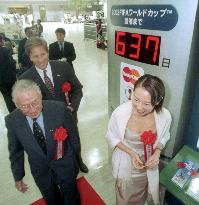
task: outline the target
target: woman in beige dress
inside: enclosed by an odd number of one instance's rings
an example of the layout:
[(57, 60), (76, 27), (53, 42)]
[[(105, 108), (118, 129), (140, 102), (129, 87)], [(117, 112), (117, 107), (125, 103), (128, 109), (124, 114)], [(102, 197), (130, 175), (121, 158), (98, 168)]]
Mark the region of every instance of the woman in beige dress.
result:
[[(166, 143), (170, 137), (170, 132), (169, 132), (171, 121), (171, 116), (168, 110), (162, 107), (163, 105), (165, 94), (165, 88), (163, 82), (158, 77), (147, 74), (139, 78), (134, 87), (133, 100), (123, 104), (116, 108), (111, 117), (109, 122), (107, 134), (106, 136), (109, 144), (113, 152), (112, 157), (113, 175), (116, 180), (115, 186), (116, 196), (116, 205), (144, 205), (146, 201), (150, 201), (153, 204), (159, 204), (159, 176), (158, 167), (160, 154)], [(144, 145), (141, 139), (142, 134), (149, 131), (157, 138), (152, 146), (153, 152), (145, 161), (144, 152)]]

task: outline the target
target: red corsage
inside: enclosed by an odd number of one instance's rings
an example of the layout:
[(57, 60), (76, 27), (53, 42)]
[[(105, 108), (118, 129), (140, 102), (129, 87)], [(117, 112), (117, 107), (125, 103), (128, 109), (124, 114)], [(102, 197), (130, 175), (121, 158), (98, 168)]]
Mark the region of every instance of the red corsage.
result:
[(62, 88), (62, 92), (64, 93), (72, 91), (71, 90), (71, 84), (70, 83), (66, 81), (66, 82), (63, 83)]
[(186, 163), (182, 162), (178, 162), (176, 163), (178, 168), (185, 168), (186, 167)]
[(145, 144), (154, 144), (156, 140), (156, 133), (154, 133), (150, 130), (148, 131), (144, 131), (140, 137), (140, 140)]
[(157, 137), (156, 133), (153, 133), (150, 129), (149, 131), (145, 131), (141, 134), (140, 139), (141, 143), (142, 141), (144, 145), (144, 153), (145, 161), (147, 161), (153, 153), (154, 152), (153, 147), (153, 146), (155, 142)]
[(63, 157), (64, 153), (64, 144), (63, 142), (67, 139), (68, 135), (66, 129), (62, 126), (60, 127), (55, 129), (54, 135), (54, 139), (56, 142), (56, 150), (55, 159), (57, 160)]
[(66, 82), (63, 83), (62, 88), (62, 92), (63, 92), (65, 96), (65, 100), (67, 105), (70, 105), (69, 97), (68, 93), (70, 92), (72, 88), (70, 83), (66, 81)]

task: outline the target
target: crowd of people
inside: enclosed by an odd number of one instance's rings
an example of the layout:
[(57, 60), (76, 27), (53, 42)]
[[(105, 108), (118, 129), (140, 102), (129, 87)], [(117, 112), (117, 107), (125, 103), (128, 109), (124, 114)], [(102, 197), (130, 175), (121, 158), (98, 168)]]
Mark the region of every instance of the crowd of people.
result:
[[(39, 20), (36, 27), (33, 21), (32, 26), (25, 29), (26, 37), (19, 42), (18, 51), (18, 63), (22, 72), (17, 76), (16, 69), (16, 63), (12, 56), (10, 49), (4, 46), (4, 37), (0, 35), (0, 90), (4, 98), (7, 108), (10, 113), (5, 118), (7, 130), (9, 154), (9, 158), (11, 162), (11, 168), (17, 190), (23, 193), (27, 191), (28, 187), (23, 180), (25, 175), (24, 166), (24, 152), (27, 152), (32, 175), (47, 205), (81, 205), (80, 196), (77, 187), (76, 180), (79, 170), (85, 173), (89, 171), (87, 167), (84, 163), (81, 156), (81, 146), (80, 137), (78, 129), (78, 120), (77, 113), (83, 94), (82, 90), (83, 86), (75, 74), (75, 70), (72, 62), (76, 59), (75, 49), (73, 43), (65, 41), (65, 31), (62, 27), (55, 30), (57, 41), (52, 43), (48, 46), (46, 41), (42, 38), (43, 28)], [(109, 123), (106, 137), (112, 151), (112, 157), (113, 175), (115, 179), (115, 185), (116, 201), (117, 205), (125, 205), (129, 204), (144, 205), (147, 200), (155, 204), (159, 204), (159, 192), (158, 167), (160, 154), (170, 137), (170, 132), (171, 116), (168, 110), (162, 106), (165, 98), (165, 88), (162, 80), (155, 76), (146, 74), (139, 78), (135, 84), (132, 99), (121, 105), (113, 111)], [(145, 146), (144, 137), (151, 138), (151, 153), (145, 154)], [(99, 24), (97, 35), (102, 35), (102, 31)]]

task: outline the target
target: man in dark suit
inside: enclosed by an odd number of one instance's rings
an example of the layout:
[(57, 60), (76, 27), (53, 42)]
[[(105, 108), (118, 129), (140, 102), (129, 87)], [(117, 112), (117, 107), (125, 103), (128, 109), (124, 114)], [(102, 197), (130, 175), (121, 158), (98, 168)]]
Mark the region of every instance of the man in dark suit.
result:
[(77, 188), (76, 179), (78, 172), (75, 155), (75, 151), (79, 150), (79, 141), (77, 128), (72, 115), (65, 107), (64, 102), (52, 101), (42, 101), (42, 95), (39, 87), (35, 82), (28, 80), (18, 80), (13, 88), (12, 97), (17, 109), (10, 114), (5, 119), (6, 125), (8, 132), (8, 140), (9, 156), (11, 163), (11, 168), (15, 182), (15, 185), (18, 190), (23, 193), (27, 191), (28, 187), (23, 180), (24, 175), (25, 177), (24, 162), (24, 150), (27, 154), (32, 175), (47, 205), (80, 205), (80, 200), (79, 193)]
[[(42, 93), (43, 99), (48, 100), (50, 99), (65, 102), (68, 109), (71, 111), (75, 118), (77, 123), (77, 111), (79, 107), (80, 102), (83, 95), (82, 90), (82, 86), (75, 74), (74, 70), (67, 62), (55, 61), (48, 61), (48, 49), (47, 44), (45, 40), (37, 37), (38, 38), (32, 38), (27, 40), (26, 47), (26, 52), (30, 58), (34, 65), (34, 66), (27, 71), (18, 78), (21, 79), (29, 79), (35, 81), (40, 87)], [(77, 158), (80, 170), (86, 173), (88, 172), (87, 166), (83, 163), (81, 155), (81, 148), (77, 154)], [(70, 84), (71, 88), (69, 92), (62, 92), (62, 88), (65, 83)]]
[(76, 55), (74, 47), (72, 43), (65, 41), (64, 42), (65, 34), (65, 30), (62, 28), (57, 28), (55, 32), (57, 39), (57, 41), (49, 45), (49, 59), (52, 60), (59, 60), (66, 61), (72, 66), (73, 66), (72, 61), (74, 61), (76, 59)]
[(23, 72), (29, 68), (33, 65), (30, 59), (26, 53), (25, 50), (25, 44), (27, 40), (28, 39), (35, 36), (36, 34), (32, 29), (31, 27), (26, 27), (24, 31), (26, 36), (26, 37), (19, 41), (18, 50), (18, 62), (20, 69), (24, 70), (21, 72)]
[(13, 102), (12, 103), (11, 92), (12, 86), (13, 86), (16, 80), (16, 61), (14, 60), (10, 51), (8, 48), (4, 47), (4, 37), (0, 35), (0, 91), (2, 94), (7, 107), (8, 111), (11, 112), (15, 109), (15, 106)]

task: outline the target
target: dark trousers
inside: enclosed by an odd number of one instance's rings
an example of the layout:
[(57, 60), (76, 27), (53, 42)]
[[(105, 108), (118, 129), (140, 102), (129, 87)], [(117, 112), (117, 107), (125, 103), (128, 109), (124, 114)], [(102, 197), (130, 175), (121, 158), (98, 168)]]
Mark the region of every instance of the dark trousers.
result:
[(59, 187), (54, 183), (53, 183), (47, 188), (49, 189), (44, 190), (40, 190), (43, 197), (46, 203), (46, 205), (64, 205), (63, 195), (62, 197)]
[(47, 189), (43, 190), (40, 189), (42, 195), (46, 203), (46, 205), (80, 205), (80, 196), (77, 187), (76, 179), (73, 180), (75, 181), (70, 180), (70, 182), (66, 181), (64, 181), (58, 184), (54, 182), (53, 178), (52, 181), (50, 184)]
[[(79, 148), (80, 148), (78, 152), (76, 153), (75, 154), (75, 155), (78, 165), (81, 165), (83, 162), (81, 155), (81, 145), (80, 136), (78, 136), (79, 138)], [(78, 124), (78, 122), (77, 111), (76, 111), (72, 113), (76, 124)], [(77, 126), (78, 134), (79, 132), (78, 128)]]
[(5, 85), (0, 85), (0, 91), (2, 94), (6, 105), (9, 112), (11, 112), (16, 108), (14, 103), (13, 103), (11, 95), (12, 89), (12, 85), (7, 84)]

